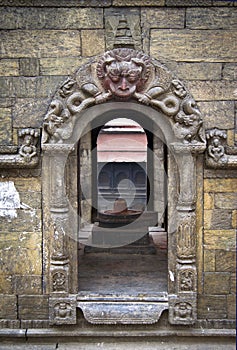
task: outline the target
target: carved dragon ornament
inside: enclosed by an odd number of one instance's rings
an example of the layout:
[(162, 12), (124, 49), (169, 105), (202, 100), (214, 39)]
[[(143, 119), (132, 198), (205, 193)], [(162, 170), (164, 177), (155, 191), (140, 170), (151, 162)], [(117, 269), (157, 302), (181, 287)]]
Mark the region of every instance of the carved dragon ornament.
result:
[(71, 77), (65, 82), (57, 92), (44, 119), (43, 132), (43, 143), (57, 144), (66, 142), (72, 134), (74, 125), (81, 111), (91, 106), (109, 101), (127, 101), (136, 102), (150, 106), (165, 114), (171, 121), (176, 138), (180, 142), (190, 144), (205, 144), (205, 137), (202, 125), (203, 123), (201, 114), (195, 102), (182, 83), (171, 75), (171, 73), (159, 62), (151, 58), (142, 52), (126, 48), (118, 48), (107, 52), (100, 57), (92, 58), (90, 62), (83, 66)]

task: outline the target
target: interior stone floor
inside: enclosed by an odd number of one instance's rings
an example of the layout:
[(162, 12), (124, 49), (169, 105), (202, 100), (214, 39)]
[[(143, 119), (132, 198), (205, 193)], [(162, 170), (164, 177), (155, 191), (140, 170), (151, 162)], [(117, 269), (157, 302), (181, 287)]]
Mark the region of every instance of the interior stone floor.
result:
[(106, 299), (116, 295), (119, 299), (127, 298), (134, 299), (141, 298), (147, 300), (164, 300), (167, 295), (167, 241), (165, 232), (153, 232), (153, 243), (155, 247), (156, 254), (141, 254), (123, 251), (115, 253), (104, 250), (101, 252), (93, 252), (85, 253), (80, 256), (79, 273), (79, 295), (83, 296), (87, 295), (96, 296), (102, 296)]

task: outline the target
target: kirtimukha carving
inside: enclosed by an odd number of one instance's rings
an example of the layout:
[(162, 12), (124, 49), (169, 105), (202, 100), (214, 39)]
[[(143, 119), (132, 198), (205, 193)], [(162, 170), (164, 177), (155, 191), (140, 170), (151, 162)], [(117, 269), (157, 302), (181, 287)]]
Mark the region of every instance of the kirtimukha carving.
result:
[(138, 102), (152, 107), (156, 109), (167, 116), (172, 124), (174, 132), (178, 142), (197, 145), (200, 144), (205, 145), (205, 137), (203, 129), (203, 123), (201, 114), (195, 102), (182, 83), (171, 74), (159, 61), (152, 59), (145, 53), (128, 48), (117, 48), (107, 52), (99, 58), (94, 58), (87, 64), (83, 66), (71, 77), (62, 85), (51, 104), (49, 109), (44, 119), (43, 134), (43, 143), (63, 143), (70, 139), (75, 122), (82, 110), (93, 105), (110, 101), (125, 101)]

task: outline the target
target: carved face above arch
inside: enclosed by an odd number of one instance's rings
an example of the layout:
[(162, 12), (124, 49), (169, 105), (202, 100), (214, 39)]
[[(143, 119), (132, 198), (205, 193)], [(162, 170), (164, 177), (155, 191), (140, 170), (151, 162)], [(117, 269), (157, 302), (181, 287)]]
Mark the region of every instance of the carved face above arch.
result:
[(138, 52), (131, 49), (117, 49), (110, 51), (100, 59), (97, 68), (97, 73), (98, 77), (102, 82), (103, 87), (108, 91), (110, 91), (114, 97), (118, 99), (127, 100), (133, 96), (136, 91), (138, 92), (141, 91), (142, 87), (147, 80), (149, 76), (149, 57), (143, 54)]

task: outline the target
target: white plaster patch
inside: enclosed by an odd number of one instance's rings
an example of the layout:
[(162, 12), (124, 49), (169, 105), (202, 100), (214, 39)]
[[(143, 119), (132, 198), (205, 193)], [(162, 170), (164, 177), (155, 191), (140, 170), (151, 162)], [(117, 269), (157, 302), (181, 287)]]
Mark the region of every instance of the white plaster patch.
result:
[(16, 209), (20, 208), (20, 198), (19, 194), (16, 189), (13, 181), (10, 181), (6, 182), (0, 182), (0, 217), (6, 217), (10, 219), (16, 218), (17, 216), (17, 211)]
[(171, 281), (174, 282), (174, 275), (172, 271), (170, 269), (169, 272), (169, 276)]

